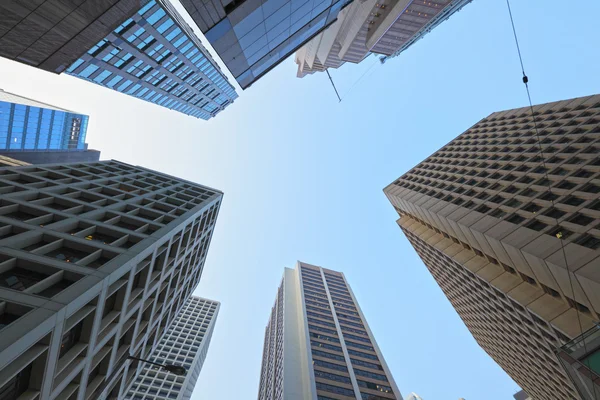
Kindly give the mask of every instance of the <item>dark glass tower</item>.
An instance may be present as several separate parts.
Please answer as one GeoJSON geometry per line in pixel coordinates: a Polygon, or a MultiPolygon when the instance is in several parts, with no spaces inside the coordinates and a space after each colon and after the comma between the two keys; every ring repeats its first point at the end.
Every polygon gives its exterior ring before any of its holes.
{"type": "Polygon", "coordinates": [[[258,79],[289,56],[305,43],[335,21],[339,11],[352,0],[242,0],[238,1],[224,0],[182,0],[182,3],[242,88],[247,88],[258,79]]]}

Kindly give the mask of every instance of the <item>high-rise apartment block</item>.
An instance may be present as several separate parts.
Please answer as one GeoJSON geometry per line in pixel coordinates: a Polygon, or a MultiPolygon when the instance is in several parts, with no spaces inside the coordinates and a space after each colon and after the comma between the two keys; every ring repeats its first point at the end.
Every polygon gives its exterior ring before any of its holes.
{"type": "Polygon", "coordinates": [[[88,122],[88,116],[0,90],[0,154],[9,157],[31,163],[43,163],[66,162],[72,152],[81,161],[98,161],[100,153],[94,150],[88,150],[85,142],[88,122]]]}
{"type": "MultiPolygon", "coordinates": [[[[595,325],[600,319],[600,198],[600,95],[534,106],[536,125],[529,107],[494,113],[480,121],[388,186],[384,191],[400,216],[398,224],[479,344],[528,394],[537,399],[575,399],[581,397],[555,356],[556,349],[595,325]]],[[[587,347],[588,358],[597,348],[587,347]]]]}
{"type": "Polygon", "coordinates": [[[69,74],[152,103],[199,118],[210,119],[238,98],[234,88],[196,36],[168,0],[92,0],[62,3],[52,0],[42,0],[29,3],[16,0],[8,0],[0,5],[0,56],[23,62],[55,73],[65,72],[69,74]]]}
{"type": "Polygon", "coordinates": [[[182,0],[182,3],[242,88],[245,89],[285,59],[309,40],[335,21],[340,10],[352,0],[271,0],[267,1],[259,0],[182,0]]]}
{"type": "Polygon", "coordinates": [[[66,71],[69,74],[168,108],[199,118],[208,119],[214,116],[232,102],[237,96],[233,87],[191,29],[167,0],[152,0],[143,2],[144,6],[140,8],[129,18],[83,53],[66,71]]]}
{"type": "Polygon", "coordinates": [[[0,380],[0,393],[11,399],[121,399],[143,365],[134,363],[127,357],[148,358],[199,282],[222,197],[222,192],[154,171],[114,161],[82,164],[46,165],[0,168],[0,380]]]}
{"type": "Polygon", "coordinates": [[[353,294],[342,273],[299,262],[294,269],[286,268],[266,329],[258,400],[298,399],[309,400],[382,400],[402,399],[399,391],[353,294]]]}
{"type": "Polygon", "coordinates": [[[129,400],[160,400],[164,399],[189,400],[207,354],[220,306],[219,302],[192,296],[185,304],[149,359],[157,364],[175,364],[185,367],[187,371],[187,376],[176,376],[156,366],[147,365],[138,376],[132,388],[124,399],[129,400]]]}
{"type": "Polygon", "coordinates": [[[299,50],[295,56],[295,61],[298,65],[297,77],[303,77],[314,72],[339,67],[346,62],[358,63],[372,53],[392,56],[396,56],[472,0],[439,0],[434,2],[414,0],[365,0],[354,2],[339,13],[338,18],[331,26],[316,36],[299,50]]]}

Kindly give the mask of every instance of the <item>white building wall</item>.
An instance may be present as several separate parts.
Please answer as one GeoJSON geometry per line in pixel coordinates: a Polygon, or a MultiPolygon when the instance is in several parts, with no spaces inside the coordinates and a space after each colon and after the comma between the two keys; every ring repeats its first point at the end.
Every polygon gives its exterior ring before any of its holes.
{"type": "Polygon", "coordinates": [[[149,360],[158,363],[184,366],[188,372],[186,376],[177,376],[150,364],[144,367],[125,399],[130,400],[161,400],[165,399],[182,400],[189,400],[193,391],[208,350],[220,306],[219,302],[193,296],[183,307],[171,326],[159,343],[149,360]]]}

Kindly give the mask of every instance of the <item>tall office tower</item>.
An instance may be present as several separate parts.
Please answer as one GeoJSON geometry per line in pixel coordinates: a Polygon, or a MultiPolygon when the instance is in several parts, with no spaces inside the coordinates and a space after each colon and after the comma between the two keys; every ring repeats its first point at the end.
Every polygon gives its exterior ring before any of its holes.
{"type": "Polygon", "coordinates": [[[192,296],[185,304],[167,332],[160,341],[150,360],[159,364],[170,363],[186,367],[187,376],[177,376],[151,365],[146,366],[138,376],[132,388],[124,399],[129,400],[160,400],[165,399],[186,400],[190,399],[206,356],[220,306],[219,302],[192,296]]]}
{"type": "Polygon", "coordinates": [[[272,0],[268,1],[256,0],[210,0],[181,0],[182,3],[242,88],[245,89],[284,60],[305,43],[335,21],[340,10],[352,0],[321,0],[317,1],[301,0],[272,0]]]}
{"type": "Polygon", "coordinates": [[[372,53],[388,56],[395,56],[407,48],[472,0],[441,0],[433,2],[427,2],[415,0],[365,0],[358,2],[354,2],[339,13],[338,19],[327,29],[316,36],[298,51],[295,56],[295,61],[298,66],[297,76],[301,78],[317,71],[323,71],[329,68],[337,68],[346,62],[358,63],[372,53]]]}
{"type": "Polygon", "coordinates": [[[231,104],[237,96],[234,88],[196,36],[168,0],[86,0],[58,4],[56,0],[40,0],[33,2],[7,0],[0,3],[0,56],[19,61],[56,73],[64,72],[89,81],[198,118],[209,119],[231,104]]]}
{"type": "Polygon", "coordinates": [[[420,396],[413,392],[409,394],[407,398],[404,399],[406,400],[423,400],[420,396]]]}
{"type": "Polygon", "coordinates": [[[12,0],[1,0],[0,5],[0,56],[36,67],[54,73],[61,73],[85,52],[119,25],[140,7],[140,0],[87,0],[71,1],[41,0],[32,1],[12,0]]]}
{"type": "Polygon", "coordinates": [[[0,168],[0,324],[0,392],[7,399],[114,399],[125,394],[143,364],[132,364],[129,356],[148,358],[199,282],[222,197],[222,192],[154,171],[114,161],[93,163],[0,168]]]}
{"type": "Polygon", "coordinates": [[[85,141],[88,122],[88,116],[60,108],[4,91],[0,89],[0,155],[6,156],[33,164],[67,162],[74,157],[78,162],[93,161],[98,161],[101,152],[94,150],[88,150],[85,141]]]}
{"type": "Polygon", "coordinates": [[[131,16],[91,47],[85,49],[79,59],[69,66],[66,73],[182,113],[206,120],[216,115],[237,98],[235,90],[191,29],[167,0],[145,0],[143,7],[139,8],[131,16]]]}
{"type": "Polygon", "coordinates": [[[374,400],[402,399],[400,393],[362,312],[343,274],[309,264],[298,262],[295,269],[286,268],[266,329],[258,400],[296,399],[301,400],[374,400]]]}
{"type": "Polygon", "coordinates": [[[555,349],[599,322],[600,302],[600,234],[598,223],[600,215],[600,95],[534,106],[539,142],[529,107],[494,113],[480,121],[384,189],[386,195],[399,214],[398,224],[481,347],[534,399],[571,399],[580,398],[555,356],[555,349]]]}

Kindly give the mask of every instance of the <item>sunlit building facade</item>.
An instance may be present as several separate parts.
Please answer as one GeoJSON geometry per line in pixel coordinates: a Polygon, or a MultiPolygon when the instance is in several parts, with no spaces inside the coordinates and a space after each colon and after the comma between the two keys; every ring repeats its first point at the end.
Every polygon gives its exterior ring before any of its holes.
{"type": "Polygon", "coordinates": [[[266,328],[259,388],[258,400],[401,400],[402,398],[390,371],[354,296],[342,273],[304,263],[298,262],[295,269],[285,268],[283,278],[266,328]]]}
{"type": "Polygon", "coordinates": [[[220,307],[220,303],[195,296],[192,296],[185,304],[149,359],[156,363],[163,364],[167,363],[182,366],[187,369],[187,374],[183,376],[174,375],[156,366],[150,365],[145,366],[124,400],[160,400],[164,399],[181,400],[189,400],[191,396],[206,357],[220,307]]]}
{"type": "Polygon", "coordinates": [[[600,94],[534,106],[535,123],[530,106],[494,113],[480,121],[385,188],[384,192],[399,214],[398,224],[481,347],[534,399],[587,399],[579,389],[586,376],[600,383],[600,341],[598,325],[600,318],[600,232],[598,224],[600,217],[600,94]],[[566,363],[564,369],[557,357],[557,351],[566,363]]]}

